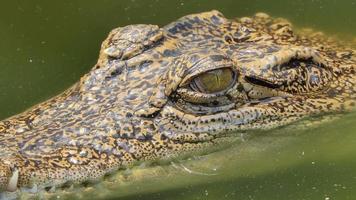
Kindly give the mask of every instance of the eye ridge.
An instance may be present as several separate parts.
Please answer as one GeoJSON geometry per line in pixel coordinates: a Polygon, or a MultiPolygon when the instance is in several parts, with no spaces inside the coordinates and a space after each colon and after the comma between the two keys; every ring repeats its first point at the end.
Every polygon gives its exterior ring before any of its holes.
{"type": "Polygon", "coordinates": [[[231,88],[232,87],[234,82],[236,82],[237,73],[231,68],[227,67],[223,68],[222,68],[210,70],[203,73],[199,74],[192,79],[189,85],[192,90],[197,92],[211,94],[219,93],[224,92],[231,88]]]}

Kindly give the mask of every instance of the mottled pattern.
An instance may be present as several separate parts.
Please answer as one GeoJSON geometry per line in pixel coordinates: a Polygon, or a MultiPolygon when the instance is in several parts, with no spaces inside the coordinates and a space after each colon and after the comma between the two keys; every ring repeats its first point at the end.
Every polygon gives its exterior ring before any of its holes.
{"type": "Polygon", "coordinates": [[[217,11],[203,13],[186,16],[162,28],[154,25],[131,25],[113,30],[102,45],[98,62],[89,73],[82,77],[80,81],[64,93],[34,107],[23,113],[0,122],[0,189],[13,191],[20,187],[48,187],[70,182],[80,182],[98,179],[106,174],[131,165],[137,161],[160,159],[166,159],[210,148],[214,145],[220,144],[229,133],[254,129],[268,129],[288,124],[307,116],[318,114],[351,110],[355,103],[355,83],[356,51],[346,47],[318,33],[307,31],[299,36],[293,31],[290,23],[283,19],[274,19],[263,13],[257,14],[251,18],[244,18],[229,20],[217,11]],[[229,68],[236,73],[236,79],[232,85],[223,92],[207,94],[193,90],[188,86],[192,79],[207,71],[221,68],[229,68]]]}

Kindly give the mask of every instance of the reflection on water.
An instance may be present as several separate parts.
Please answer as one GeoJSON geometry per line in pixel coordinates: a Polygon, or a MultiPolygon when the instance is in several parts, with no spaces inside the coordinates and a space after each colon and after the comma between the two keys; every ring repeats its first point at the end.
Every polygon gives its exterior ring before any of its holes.
{"type": "MultiPolygon", "coordinates": [[[[337,1],[333,0],[293,1],[275,0],[271,1],[259,0],[182,1],[162,0],[113,0],[93,1],[83,0],[73,1],[69,0],[57,1],[34,0],[30,1],[3,1],[0,10],[1,39],[0,56],[0,118],[4,118],[19,112],[38,102],[59,93],[79,79],[96,61],[100,43],[112,28],[135,23],[148,23],[164,25],[186,14],[214,9],[218,9],[228,17],[248,16],[258,11],[263,11],[275,16],[288,18],[298,27],[311,27],[332,34],[336,34],[346,40],[352,40],[356,32],[355,0],[337,1]]],[[[317,128],[301,130],[280,129],[262,133],[225,150],[204,156],[149,168],[141,166],[109,178],[103,183],[85,188],[80,193],[68,194],[91,198],[121,197],[125,199],[351,199],[355,196],[356,170],[355,154],[356,150],[356,135],[354,135],[356,115],[352,114],[334,122],[330,122],[317,128]]],[[[67,196],[60,192],[59,197],[67,196]]]]}

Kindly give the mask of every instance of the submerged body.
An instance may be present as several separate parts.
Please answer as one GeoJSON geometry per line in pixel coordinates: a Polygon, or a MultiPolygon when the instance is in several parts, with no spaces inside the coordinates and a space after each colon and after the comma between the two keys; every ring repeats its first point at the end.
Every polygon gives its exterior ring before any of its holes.
{"type": "Polygon", "coordinates": [[[356,51],[338,44],[318,34],[296,35],[287,21],[280,19],[274,19],[264,14],[258,14],[252,18],[229,20],[216,11],[204,13],[186,16],[162,28],[152,25],[132,25],[121,28],[114,29],[103,43],[98,62],[94,68],[69,90],[56,97],[38,105],[23,113],[0,122],[0,187],[4,190],[13,191],[20,187],[46,187],[60,185],[69,181],[79,182],[97,179],[106,174],[131,165],[137,161],[172,158],[187,153],[208,149],[233,138],[233,132],[254,129],[267,129],[285,125],[305,117],[317,114],[351,110],[355,103],[355,83],[356,51]]]}

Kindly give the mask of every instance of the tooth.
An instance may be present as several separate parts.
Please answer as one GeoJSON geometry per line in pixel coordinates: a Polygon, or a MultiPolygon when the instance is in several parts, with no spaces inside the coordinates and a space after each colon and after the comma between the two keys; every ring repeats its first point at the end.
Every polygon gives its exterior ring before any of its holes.
{"type": "Polygon", "coordinates": [[[12,192],[16,191],[17,187],[18,180],[19,174],[18,168],[17,170],[16,168],[14,172],[13,172],[11,177],[8,183],[7,190],[7,191],[12,192]]]}
{"type": "Polygon", "coordinates": [[[48,192],[54,193],[56,191],[56,187],[54,186],[52,186],[49,190],[48,192]]]}

